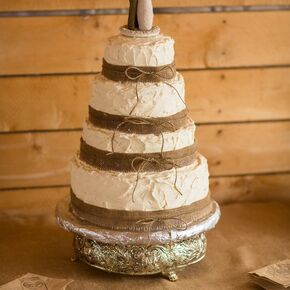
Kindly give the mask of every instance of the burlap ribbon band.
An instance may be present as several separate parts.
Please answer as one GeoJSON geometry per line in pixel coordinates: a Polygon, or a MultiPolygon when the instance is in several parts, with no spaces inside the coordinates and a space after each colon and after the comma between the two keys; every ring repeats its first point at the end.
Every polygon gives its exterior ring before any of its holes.
{"type": "Polygon", "coordinates": [[[167,117],[145,118],[130,116],[117,115],[111,114],[96,110],[89,105],[89,120],[94,126],[110,130],[116,130],[128,133],[143,134],[159,134],[170,131],[172,132],[177,130],[188,125],[189,123],[189,119],[186,110],[183,110],[173,115],[167,117]]]}
{"type": "Polygon", "coordinates": [[[196,145],[189,146],[178,150],[153,153],[144,153],[140,154],[130,153],[120,153],[101,150],[88,144],[81,138],[80,152],[79,156],[82,161],[84,161],[93,166],[103,170],[109,170],[125,172],[162,171],[185,166],[192,164],[195,158],[196,145]]]}
{"type": "Polygon", "coordinates": [[[209,217],[215,210],[214,205],[209,194],[203,199],[191,204],[172,209],[152,211],[132,211],[108,209],[88,204],[78,198],[71,189],[71,211],[76,217],[101,227],[117,230],[139,231],[144,232],[162,230],[181,229],[185,229],[190,226],[197,224],[209,217]]]}
{"type": "Polygon", "coordinates": [[[103,59],[102,74],[107,78],[114,81],[119,81],[123,82],[128,81],[139,82],[137,81],[148,82],[158,82],[162,81],[169,80],[175,77],[176,73],[175,64],[173,63],[167,65],[155,67],[151,67],[147,66],[146,67],[136,66],[128,66],[116,65],[108,63],[105,59],[103,59]]]}

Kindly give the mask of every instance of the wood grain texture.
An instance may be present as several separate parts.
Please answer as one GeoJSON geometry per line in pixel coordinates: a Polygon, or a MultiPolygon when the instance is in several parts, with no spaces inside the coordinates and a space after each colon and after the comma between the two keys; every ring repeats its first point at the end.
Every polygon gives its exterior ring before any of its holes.
{"type": "MultiPolygon", "coordinates": [[[[290,201],[290,174],[271,174],[269,175],[254,175],[230,177],[214,177],[210,178],[210,186],[213,198],[221,204],[238,202],[261,201],[268,201],[272,200],[283,201],[290,201]]],[[[49,210],[53,210],[57,202],[69,194],[69,186],[65,186],[59,188],[55,187],[7,190],[0,191],[0,210],[36,209],[41,211],[42,213],[49,210]]]]}
{"type": "MultiPolygon", "coordinates": [[[[281,12],[260,12],[226,13],[186,14],[156,15],[155,23],[160,26],[163,33],[172,35],[176,42],[176,62],[178,68],[200,68],[277,65],[290,64],[290,38],[285,36],[290,34],[290,10],[281,12]]],[[[118,27],[126,23],[127,15],[101,15],[83,17],[62,17],[0,18],[0,75],[60,73],[81,72],[94,72],[99,71],[106,40],[109,36],[118,33],[118,27]]]]}
{"type": "MultiPolygon", "coordinates": [[[[103,9],[124,8],[128,8],[128,1],[122,0],[99,1],[91,0],[40,0],[16,0],[10,1],[4,0],[0,0],[0,11],[24,11],[47,10],[70,9],[103,9]]],[[[163,0],[154,0],[154,7],[193,7],[220,6],[232,6],[267,5],[286,5],[290,4],[290,0],[169,0],[171,1],[163,0]]]]}
{"type": "Polygon", "coordinates": [[[27,209],[27,213],[28,212],[33,209],[37,209],[43,213],[46,211],[54,209],[57,202],[69,194],[69,186],[63,187],[58,187],[38,188],[28,189],[6,190],[0,191],[0,210],[8,210],[27,209]]]}
{"type": "Polygon", "coordinates": [[[0,78],[0,113],[1,117],[0,124],[0,131],[38,130],[54,129],[73,128],[82,127],[84,121],[88,110],[88,101],[91,89],[91,84],[94,76],[50,76],[48,77],[24,77],[0,78]]]}
{"type": "Polygon", "coordinates": [[[283,201],[290,201],[290,173],[286,174],[280,174],[258,175],[237,176],[233,177],[214,177],[210,179],[211,192],[214,198],[222,204],[229,203],[241,202],[258,201],[268,201],[272,200],[283,201]]]}
{"type": "Polygon", "coordinates": [[[221,175],[261,173],[270,172],[288,171],[290,168],[290,121],[285,122],[253,123],[239,124],[217,125],[199,126],[197,132],[197,139],[201,153],[205,155],[209,162],[210,173],[213,175],[221,175]]]}
{"type": "Polygon", "coordinates": [[[186,101],[193,120],[199,123],[231,122],[240,121],[275,120],[290,119],[290,68],[277,68],[275,69],[261,69],[202,71],[183,72],[186,86],[186,101]]]}
{"type": "MultiPolygon", "coordinates": [[[[222,175],[233,175],[257,173],[290,171],[290,122],[275,122],[273,123],[235,124],[223,125],[205,125],[198,128],[197,138],[199,147],[199,151],[207,157],[209,162],[210,172],[213,176],[222,175]]],[[[3,188],[37,186],[60,185],[69,183],[68,173],[69,169],[69,162],[77,149],[79,145],[80,132],[51,132],[49,133],[36,133],[8,134],[0,135],[0,187],[3,188]]]]}
{"type": "MultiPolygon", "coordinates": [[[[276,68],[272,69],[250,69],[206,71],[183,71],[186,85],[186,101],[193,120],[197,122],[222,122],[245,121],[290,119],[290,68],[276,68]]],[[[23,77],[14,77],[0,78],[0,113],[1,117],[0,124],[0,131],[43,130],[73,128],[81,128],[86,117],[89,97],[94,75],[77,75],[71,76],[23,77]]]]}
{"type": "Polygon", "coordinates": [[[69,163],[78,147],[80,135],[79,132],[59,132],[55,133],[31,134],[32,133],[22,134],[0,135],[0,187],[20,187],[46,185],[51,185],[68,183],[69,163]]]}

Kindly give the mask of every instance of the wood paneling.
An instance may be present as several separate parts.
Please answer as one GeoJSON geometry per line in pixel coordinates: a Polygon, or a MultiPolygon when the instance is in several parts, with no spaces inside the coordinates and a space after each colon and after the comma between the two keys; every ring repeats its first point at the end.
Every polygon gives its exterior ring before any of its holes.
{"type": "MultiPolygon", "coordinates": [[[[170,35],[175,39],[176,59],[177,67],[182,69],[186,82],[187,102],[193,119],[200,123],[207,123],[198,127],[197,136],[200,151],[208,158],[210,171],[212,175],[210,182],[214,198],[223,203],[237,201],[277,199],[289,201],[290,141],[290,120],[290,93],[290,37],[290,11],[249,12],[161,14],[155,16],[155,24],[160,26],[163,33],[170,35]]],[[[0,75],[5,76],[0,79],[0,131],[63,130],[51,132],[33,133],[12,133],[0,135],[0,188],[10,188],[0,191],[0,209],[29,207],[45,209],[53,207],[56,201],[67,193],[69,181],[69,162],[79,146],[80,129],[87,113],[87,105],[94,73],[99,71],[106,40],[110,36],[118,33],[118,27],[126,23],[127,15],[96,15],[94,16],[20,17],[0,18],[0,75]],[[21,190],[11,190],[11,188],[39,187],[49,187],[21,190]]],[[[56,0],[20,0],[10,1],[0,0],[0,12],[96,9],[128,8],[128,1],[56,0]]],[[[155,0],[154,7],[198,7],[221,6],[277,5],[290,5],[290,0],[155,0]]]]}
{"type": "Polygon", "coordinates": [[[287,171],[290,170],[290,152],[289,148],[290,140],[290,121],[285,122],[253,123],[239,124],[217,125],[200,126],[197,130],[197,140],[200,147],[200,152],[206,156],[209,162],[210,173],[214,175],[248,174],[255,173],[287,171]]]}
{"type": "MultiPolygon", "coordinates": [[[[188,71],[182,72],[185,78],[187,102],[192,118],[197,122],[222,122],[245,121],[290,119],[290,68],[275,68],[270,69],[221,70],[213,71],[188,71]]],[[[0,124],[0,131],[40,130],[72,128],[81,128],[87,113],[87,106],[94,75],[75,76],[22,77],[0,78],[0,113],[1,117],[0,124]]]]}
{"type": "Polygon", "coordinates": [[[206,71],[182,72],[185,78],[186,90],[186,101],[190,110],[193,120],[197,122],[224,122],[274,120],[290,119],[290,68],[278,68],[274,69],[251,69],[206,71]]]}
{"type": "Polygon", "coordinates": [[[38,130],[53,129],[74,128],[81,127],[86,116],[88,105],[88,98],[90,94],[93,76],[51,76],[47,77],[26,77],[0,78],[0,113],[1,117],[0,124],[0,131],[38,130]]]}
{"type": "Polygon", "coordinates": [[[69,162],[78,147],[80,132],[55,132],[57,133],[30,134],[32,133],[22,134],[0,135],[0,187],[18,187],[61,184],[68,183],[69,162]]]}
{"type": "MultiPolygon", "coordinates": [[[[213,176],[220,175],[245,174],[255,173],[290,171],[290,156],[289,152],[290,136],[290,122],[275,122],[273,123],[235,124],[223,125],[210,125],[200,126],[197,131],[197,137],[200,150],[209,160],[210,171],[213,176]]],[[[34,186],[44,186],[69,183],[68,175],[69,167],[68,163],[79,146],[79,142],[80,132],[51,132],[49,133],[36,133],[8,134],[0,135],[0,187],[4,188],[34,186]]]]}
{"type": "Polygon", "coordinates": [[[211,192],[214,198],[222,204],[227,203],[241,202],[254,201],[267,201],[271,200],[286,201],[290,201],[290,173],[286,174],[252,175],[243,176],[227,177],[214,177],[210,179],[211,192]]]}
{"type": "MultiPolygon", "coordinates": [[[[124,8],[128,8],[128,1],[124,0],[97,1],[95,0],[47,0],[16,0],[10,1],[4,0],[0,0],[0,11],[8,11],[47,10],[70,9],[101,9],[124,8]]],[[[203,6],[201,7],[210,6],[233,6],[237,5],[241,6],[258,5],[286,5],[290,4],[290,0],[169,0],[154,0],[154,7],[194,7],[203,6]]]]}
{"type": "MultiPolygon", "coordinates": [[[[179,68],[198,68],[244,66],[258,66],[290,64],[290,38],[285,36],[290,35],[290,10],[281,12],[255,12],[231,13],[181,14],[156,15],[156,22],[165,34],[172,35],[176,42],[176,63],[179,68]]],[[[94,72],[99,71],[106,39],[111,35],[117,33],[118,27],[126,22],[127,15],[105,15],[101,16],[75,17],[60,17],[0,18],[0,75],[19,74],[38,74],[68,72],[94,72]]]]}
{"type": "Polygon", "coordinates": [[[66,196],[69,192],[69,187],[65,186],[66,187],[59,187],[40,188],[28,189],[6,190],[0,191],[0,210],[5,210],[14,209],[12,210],[21,209],[25,209],[29,210],[36,209],[40,209],[41,211],[50,209],[54,209],[57,202],[66,196]]]}

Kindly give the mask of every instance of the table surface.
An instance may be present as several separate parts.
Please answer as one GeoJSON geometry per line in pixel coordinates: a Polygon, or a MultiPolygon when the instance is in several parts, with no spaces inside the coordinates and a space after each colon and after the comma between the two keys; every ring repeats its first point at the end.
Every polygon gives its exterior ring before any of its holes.
{"type": "Polygon", "coordinates": [[[276,202],[260,203],[240,203],[224,205],[221,207],[222,215],[220,222],[215,229],[207,233],[208,243],[207,256],[200,262],[187,268],[179,274],[179,281],[171,282],[159,275],[142,277],[111,274],[88,266],[80,262],[70,262],[72,252],[72,234],[64,231],[57,226],[55,222],[53,208],[42,204],[37,208],[25,208],[9,209],[0,211],[0,285],[29,272],[56,278],[70,278],[75,280],[68,289],[165,289],[261,289],[251,282],[247,272],[290,257],[290,202],[276,202]]]}

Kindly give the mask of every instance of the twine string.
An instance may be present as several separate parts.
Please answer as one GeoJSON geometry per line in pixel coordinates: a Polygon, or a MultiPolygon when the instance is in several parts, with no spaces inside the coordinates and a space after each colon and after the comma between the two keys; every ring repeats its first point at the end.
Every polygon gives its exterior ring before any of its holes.
{"type": "Polygon", "coordinates": [[[114,130],[111,140],[111,148],[112,152],[108,153],[108,155],[115,153],[114,146],[114,142],[116,133],[119,129],[119,128],[128,123],[130,124],[139,125],[150,125],[150,122],[147,120],[143,118],[126,117],[124,121],[118,124],[114,130]]]}
{"type": "Polygon", "coordinates": [[[175,229],[180,230],[186,230],[188,226],[187,227],[187,223],[181,218],[177,217],[169,217],[165,218],[147,218],[139,220],[136,223],[136,225],[140,224],[145,226],[148,225],[148,239],[147,248],[150,246],[151,242],[151,236],[152,228],[156,223],[159,224],[164,225],[164,229],[168,229],[169,234],[170,238],[170,247],[172,247],[172,232],[171,227],[172,229],[172,223],[171,225],[170,221],[177,221],[177,225],[175,228],[175,229]]]}
{"type": "Polygon", "coordinates": [[[164,83],[174,89],[177,94],[178,97],[181,101],[185,107],[186,112],[189,113],[189,109],[188,109],[187,105],[183,99],[180,93],[175,86],[174,86],[168,82],[164,81],[164,83]]]}
{"type": "Polygon", "coordinates": [[[136,81],[136,99],[137,99],[136,103],[131,110],[129,114],[130,115],[131,115],[139,103],[140,101],[138,86],[138,83],[144,79],[149,75],[153,75],[154,76],[165,84],[171,87],[176,93],[178,97],[181,101],[183,104],[188,114],[189,110],[186,104],[177,88],[165,80],[169,80],[173,78],[175,74],[175,70],[170,66],[165,66],[158,71],[154,71],[150,72],[143,70],[137,67],[129,66],[125,71],[125,76],[130,80],[136,81]],[[172,74],[168,76],[164,76],[160,75],[160,71],[161,72],[168,70],[169,69],[171,73],[172,74]],[[134,73],[136,74],[134,75],[130,75],[130,71],[134,73]]]}
{"type": "Polygon", "coordinates": [[[139,82],[136,82],[135,91],[136,98],[137,100],[135,104],[129,113],[129,115],[133,115],[132,114],[139,103],[140,101],[138,86],[139,82]]]}
{"type": "Polygon", "coordinates": [[[155,79],[163,79],[163,83],[168,83],[164,80],[168,80],[173,78],[175,74],[175,72],[172,66],[166,66],[162,68],[158,71],[149,72],[141,69],[140,68],[131,66],[132,67],[128,67],[125,71],[125,76],[130,80],[136,81],[136,85],[135,89],[136,91],[135,95],[137,100],[136,103],[131,110],[129,114],[130,115],[132,114],[139,103],[140,101],[138,85],[143,80],[145,80],[147,76],[153,76],[157,78],[155,79]],[[161,73],[170,70],[171,75],[166,76],[159,74],[161,73]],[[130,72],[134,74],[130,76],[130,72]]]}
{"type": "Polygon", "coordinates": [[[149,76],[153,76],[157,78],[155,79],[161,79],[168,80],[173,78],[175,74],[175,70],[173,69],[171,65],[166,65],[168,66],[164,66],[160,69],[155,71],[147,71],[142,69],[138,67],[130,66],[126,68],[125,72],[124,72],[126,77],[130,80],[134,81],[138,80],[143,77],[149,76]],[[169,69],[170,73],[168,76],[166,74],[162,75],[163,72],[168,72],[169,69]]]}
{"type": "Polygon", "coordinates": [[[177,180],[178,174],[177,169],[178,165],[174,163],[174,161],[170,158],[161,158],[163,159],[152,158],[136,157],[132,160],[131,165],[132,169],[137,173],[136,179],[132,194],[132,200],[133,204],[135,202],[134,197],[139,182],[140,176],[140,172],[142,172],[146,167],[147,166],[151,164],[155,164],[160,167],[159,168],[167,170],[167,165],[171,165],[170,169],[174,168],[175,173],[175,177],[173,185],[175,190],[182,196],[182,192],[178,189],[177,184],[177,180]],[[135,167],[135,162],[137,162],[137,161],[141,162],[138,168],[135,167]]]}
{"type": "Polygon", "coordinates": [[[159,129],[159,136],[160,134],[162,139],[161,142],[161,154],[163,157],[164,143],[164,135],[162,131],[162,128],[169,129],[170,131],[174,131],[176,130],[175,125],[171,122],[173,121],[165,121],[161,123],[160,123],[156,121],[144,118],[142,118],[127,116],[124,121],[118,124],[114,130],[113,133],[111,140],[111,152],[106,155],[109,155],[115,153],[114,144],[115,139],[117,131],[124,125],[126,124],[141,125],[150,125],[154,126],[159,129]]]}

